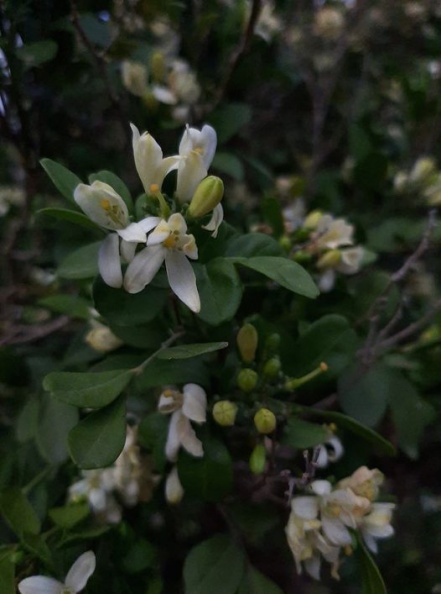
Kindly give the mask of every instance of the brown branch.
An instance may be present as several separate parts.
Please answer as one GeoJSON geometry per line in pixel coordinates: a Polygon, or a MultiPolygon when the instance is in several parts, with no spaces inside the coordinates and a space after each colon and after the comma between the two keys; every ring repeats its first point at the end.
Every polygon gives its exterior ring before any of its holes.
{"type": "Polygon", "coordinates": [[[39,340],[57,331],[66,326],[69,322],[69,316],[61,316],[44,324],[36,326],[16,326],[9,335],[0,340],[0,346],[16,344],[23,344],[39,340]]]}

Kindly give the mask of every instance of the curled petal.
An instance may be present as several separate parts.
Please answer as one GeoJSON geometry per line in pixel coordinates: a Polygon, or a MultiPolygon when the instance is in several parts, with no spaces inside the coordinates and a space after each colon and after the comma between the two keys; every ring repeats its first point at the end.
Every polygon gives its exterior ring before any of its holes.
{"type": "Polygon", "coordinates": [[[194,430],[191,425],[190,421],[183,415],[181,414],[178,425],[179,436],[180,442],[183,448],[189,453],[196,457],[203,457],[203,447],[201,441],[197,437],[194,430]]]}
{"type": "Polygon", "coordinates": [[[135,222],[130,224],[124,229],[118,230],[117,232],[120,237],[128,242],[146,243],[146,233],[143,229],[142,226],[135,222]]]}
{"type": "Polygon", "coordinates": [[[193,384],[186,384],[183,389],[183,402],[182,411],[185,416],[191,420],[201,423],[206,422],[206,417],[207,399],[205,391],[199,385],[193,384]]]}
{"type": "Polygon", "coordinates": [[[201,307],[199,295],[197,288],[195,274],[191,265],[184,254],[180,252],[167,250],[165,259],[167,275],[171,288],[178,298],[190,308],[193,312],[198,313],[201,307]]]}
{"type": "Polygon", "coordinates": [[[121,288],[123,281],[120,259],[119,248],[119,236],[115,233],[110,233],[102,243],[99,249],[98,260],[98,265],[99,271],[105,283],[114,288],[121,288]]]}
{"type": "Polygon", "coordinates": [[[201,227],[209,231],[212,231],[212,238],[217,238],[218,230],[222,222],[224,217],[223,208],[221,204],[218,204],[214,209],[210,220],[206,225],[201,227]]]}
{"type": "Polygon", "coordinates": [[[151,282],[161,266],[165,256],[166,248],[160,245],[156,246],[146,247],[133,258],[127,269],[124,280],[124,288],[130,293],[137,293],[143,290],[145,286],[151,282]]]}
{"type": "Polygon", "coordinates": [[[81,591],[86,585],[88,580],[95,570],[96,562],[95,554],[91,551],[87,551],[80,556],[74,563],[67,574],[65,582],[67,587],[76,593],[81,591]]]}
{"type": "Polygon", "coordinates": [[[18,587],[20,594],[62,594],[64,590],[64,585],[58,581],[52,578],[44,576],[31,576],[19,582],[18,587]]]}

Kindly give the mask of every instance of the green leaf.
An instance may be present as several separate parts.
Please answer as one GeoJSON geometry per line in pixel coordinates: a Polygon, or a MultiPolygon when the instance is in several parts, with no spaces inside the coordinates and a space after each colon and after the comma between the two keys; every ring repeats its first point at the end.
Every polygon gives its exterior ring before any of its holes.
{"type": "Polygon", "coordinates": [[[138,430],[138,437],[141,445],[152,452],[156,470],[162,473],[167,462],[165,454],[165,449],[167,438],[169,424],[170,420],[168,416],[158,412],[155,412],[145,416],[139,425],[138,430]]]}
{"type": "Polygon", "coordinates": [[[330,314],[323,317],[311,324],[295,343],[291,350],[284,355],[284,370],[295,377],[299,377],[311,371],[324,362],[328,363],[329,370],[323,377],[333,377],[340,372],[352,361],[354,351],[356,347],[357,338],[347,319],[340,315],[330,314]]]}
{"type": "Polygon", "coordinates": [[[135,326],[149,322],[154,319],[163,308],[167,298],[168,290],[160,289],[148,285],[144,290],[136,294],[131,294],[123,289],[119,289],[113,288],[105,284],[101,277],[97,277],[93,286],[93,298],[95,307],[103,317],[113,324],[121,326],[135,326]]]}
{"type": "Polygon", "coordinates": [[[40,405],[39,401],[33,394],[21,410],[19,415],[16,429],[17,433],[17,438],[19,442],[25,442],[34,438],[37,430],[38,424],[40,405]]]}
{"type": "Polygon", "coordinates": [[[106,170],[102,170],[98,172],[89,176],[89,182],[92,183],[96,180],[103,182],[111,186],[119,195],[125,203],[130,213],[132,213],[134,209],[133,201],[129,190],[126,185],[117,175],[112,172],[106,170]]]}
{"type": "Polygon", "coordinates": [[[154,566],[157,561],[157,552],[155,548],[151,543],[144,539],[139,539],[131,545],[122,559],[121,563],[124,571],[130,574],[136,574],[154,566]]]}
{"type": "Polygon", "coordinates": [[[285,233],[285,227],[283,215],[281,205],[279,200],[272,196],[267,196],[262,199],[261,206],[264,220],[270,224],[276,237],[279,237],[285,233]]]}
{"type": "Polygon", "coordinates": [[[196,458],[185,452],[181,451],[178,462],[178,474],[185,491],[189,494],[197,497],[206,501],[220,501],[232,490],[233,474],[232,461],[229,452],[223,443],[210,435],[204,429],[199,436],[203,445],[204,456],[201,458],[196,458]]]}
{"type": "Polygon", "coordinates": [[[228,175],[234,179],[239,182],[243,181],[245,173],[243,165],[240,159],[235,155],[231,153],[220,152],[215,154],[212,164],[212,168],[220,172],[228,175]]]}
{"type": "Polygon", "coordinates": [[[36,439],[39,450],[44,459],[53,464],[59,464],[65,461],[68,457],[67,437],[70,430],[76,425],[79,417],[77,409],[67,404],[52,399],[47,394],[41,405],[39,416],[39,421],[36,432],[36,439]]]}
{"type": "Polygon", "coordinates": [[[68,279],[85,279],[95,277],[98,273],[98,252],[102,242],[95,242],[82,247],[69,254],[62,262],[57,269],[57,273],[60,277],[68,279]]]}
{"type": "Polygon", "coordinates": [[[36,557],[42,561],[46,565],[51,565],[51,552],[46,542],[44,536],[32,534],[25,532],[22,537],[22,544],[25,549],[34,557],[36,557]]]}
{"type": "Polygon", "coordinates": [[[83,469],[92,469],[101,468],[111,465],[117,458],[123,449],[126,437],[126,423],[124,399],[120,398],[106,407],[91,413],[70,431],[68,440],[71,457],[78,466],[83,469]]]}
{"type": "Polygon", "coordinates": [[[298,448],[310,448],[323,443],[329,438],[329,432],[323,427],[300,419],[296,417],[291,417],[286,424],[281,441],[283,444],[298,448]]]}
{"type": "Polygon", "coordinates": [[[384,417],[388,402],[390,368],[380,362],[366,370],[359,364],[355,364],[348,369],[339,379],[338,386],[338,393],[339,401],[344,412],[354,418],[361,423],[370,427],[374,426],[384,417]]]}
{"type": "Polygon", "coordinates": [[[144,390],[149,388],[173,384],[196,383],[207,388],[210,384],[210,378],[206,367],[201,359],[196,358],[191,360],[163,360],[155,359],[147,366],[142,374],[135,379],[135,384],[139,390],[144,390]]]}
{"type": "Polygon", "coordinates": [[[2,594],[15,594],[16,590],[15,585],[15,568],[14,564],[9,556],[8,556],[0,560],[0,582],[2,586],[2,594]]]}
{"type": "Polygon", "coordinates": [[[252,114],[251,108],[247,104],[239,103],[230,103],[219,108],[210,115],[209,122],[217,131],[218,143],[221,144],[228,140],[236,134],[251,120],[252,114]]]}
{"type": "Polygon", "coordinates": [[[170,335],[169,330],[164,323],[159,319],[157,319],[148,324],[132,326],[118,325],[110,323],[110,328],[115,335],[119,338],[127,345],[142,349],[156,351],[159,345],[163,343],[170,335]]]}
{"type": "Polygon", "coordinates": [[[56,398],[71,405],[79,407],[96,408],[101,408],[109,404],[117,398],[129,383],[133,376],[132,371],[123,369],[110,371],[93,373],[69,372],[53,372],[47,375],[43,382],[44,389],[48,391],[56,398]]]}
{"type": "Polygon", "coordinates": [[[38,305],[45,307],[57,313],[65,314],[72,318],[77,318],[85,320],[90,320],[90,304],[87,300],[76,295],[62,294],[51,295],[38,300],[38,305]]]}
{"type": "Polygon", "coordinates": [[[168,348],[163,350],[158,353],[157,358],[170,360],[175,359],[185,359],[199,356],[206,353],[213,352],[226,348],[228,346],[228,342],[214,342],[212,343],[188,344],[168,348]]]}
{"type": "Polygon", "coordinates": [[[62,165],[45,157],[40,163],[47,173],[56,187],[64,197],[72,203],[76,205],[73,195],[76,187],[82,183],[81,179],[62,165]]]}
{"type": "Polygon", "coordinates": [[[361,538],[358,538],[358,545],[356,552],[361,572],[362,580],[362,594],[387,594],[387,590],[379,569],[364,544],[361,538]]]}
{"type": "Polygon", "coordinates": [[[238,594],[283,594],[282,590],[273,582],[252,566],[248,566],[238,591],[238,594]]]}
{"type": "Polygon", "coordinates": [[[227,260],[222,258],[218,258],[205,265],[194,265],[197,278],[197,284],[200,296],[201,304],[201,310],[198,315],[201,319],[211,325],[218,325],[231,319],[235,314],[240,304],[242,296],[242,284],[233,264],[227,260]]]}
{"type": "Polygon", "coordinates": [[[77,524],[84,520],[90,513],[90,508],[87,502],[49,509],[49,516],[58,527],[69,530],[77,524]]]}
{"type": "Polygon", "coordinates": [[[201,543],[192,549],[185,560],[183,573],[185,588],[185,594],[235,594],[243,577],[245,566],[245,558],[243,553],[229,537],[224,535],[217,535],[201,543]]]}
{"type": "Polygon", "coordinates": [[[66,221],[93,230],[101,235],[103,234],[103,231],[85,215],[79,212],[67,209],[50,207],[48,208],[41,209],[35,214],[39,215],[43,215],[52,217],[58,220],[66,221]]]}
{"type": "Polygon", "coordinates": [[[20,537],[26,532],[32,534],[38,534],[40,530],[40,521],[35,511],[23,493],[20,488],[12,487],[0,493],[0,510],[5,520],[12,530],[20,537]]]}
{"type": "Polygon", "coordinates": [[[260,256],[282,256],[282,251],[280,246],[276,240],[270,236],[265,234],[255,232],[244,235],[240,235],[231,239],[228,243],[225,252],[225,257],[233,257],[250,258],[260,256]]]}
{"type": "Polygon", "coordinates": [[[281,286],[295,293],[312,298],[316,297],[319,293],[319,291],[308,272],[301,266],[297,263],[289,259],[280,257],[262,256],[263,257],[243,258],[235,258],[231,260],[236,263],[254,270],[263,274],[276,282],[281,286]]]}
{"type": "Polygon", "coordinates": [[[58,46],[56,42],[52,40],[44,40],[32,43],[28,43],[16,49],[16,54],[19,59],[23,61],[27,68],[38,66],[52,60],[56,55],[58,50],[58,46]]]}
{"type": "Polygon", "coordinates": [[[324,411],[317,409],[302,407],[299,409],[311,415],[320,417],[335,423],[338,426],[348,430],[364,439],[373,445],[380,452],[384,455],[392,456],[396,456],[396,449],[393,444],[384,438],[375,431],[361,424],[352,418],[339,412],[329,411],[324,411]]]}

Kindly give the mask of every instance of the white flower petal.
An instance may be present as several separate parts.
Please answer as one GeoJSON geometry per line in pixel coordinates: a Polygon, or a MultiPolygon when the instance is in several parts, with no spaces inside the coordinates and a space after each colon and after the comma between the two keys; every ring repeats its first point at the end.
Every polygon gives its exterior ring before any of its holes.
{"type": "Polygon", "coordinates": [[[215,131],[212,127],[208,125],[204,125],[201,131],[201,134],[203,138],[203,143],[204,147],[203,156],[204,163],[207,169],[208,169],[213,159],[216,150],[217,142],[217,136],[215,131]]]}
{"type": "Polygon", "coordinates": [[[304,561],[306,570],[309,575],[316,580],[320,580],[320,572],[321,560],[319,554],[315,554],[310,558],[304,561]]]}
{"type": "Polygon", "coordinates": [[[87,551],[80,556],[74,563],[67,574],[65,581],[66,586],[72,589],[76,593],[81,591],[86,585],[88,580],[95,570],[96,562],[95,554],[91,551],[87,551]]]}
{"type": "Polygon", "coordinates": [[[31,576],[19,582],[18,587],[20,594],[62,594],[64,589],[64,584],[52,578],[43,576],[31,576]]]}
{"type": "Polygon", "coordinates": [[[98,261],[98,265],[99,271],[105,283],[114,288],[120,288],[123,281],[119,250],[119,236],[115,233],[110,233],[104,240],[99,248],[98,261]]]}
{"type": "Polygon", "coordinates": [[[206,421],[207,398],[204,389],[198,385],[192,383],[190,384],[186,384],[183,388],[183,400],[182,413],[189,419],[201,423],[206,421]]]}
{"type": "Polygon", "coordinates": [[[345,526],[342,521],[337,518],[328,518],[324,515],[322,518],[322,525],[323,531],[325,535],[331,543],[341,546],[350,545],[352,541],[351,536],[348,530],[345,526]]]}
{"type": "Polygon", "coordinates": [[[111,230],[124,229],[129,223],[129,217],[127,207],[123,200],[110,185],[100,181],[94,181],[92,185],[80,184],[75,188],[74,195],[74,200],[91,220],[102,227],[111,230]]]}
{"type": "Polygon", "coordinates": [[[190,201],[198,185],[207,174],[207,169],[204,163],[203,157],[196,151],[192,151],[185,157],[180,160],[178,167],[177,180],[176,195],[180,201],[185,202],[190,201]]]}
{"type": "Polygon", "coordinates": [[[329,459],[332,463],[338,460],[342,457],[344,453],[344,449],[341,440],[337,437],[333,435],[326,443],[328,454],[329,459]]]}
{"type": "Polygon", "coordinates": [[[207,224],[202,226],[202,228],[212,232],[212,238],[217,238],[218,230],[222,222],[224,217],[223,208],[221,204],[218,204],[214,209],[210,220],[207,224]]]}
{"type": "Polygon", "coordinates": [[[189,453],[196,457],[203,457],[203,449],[201,441],[197,438],[194,430],[191,425],[190,421],[185,416],[181,414],[178,423],[178,429],[180,442],[183,448],[189,453]]]}
{"type": "Polygon", "coordinates": [[[117,231],[118,235],[125,241],[129,242],[146,243],[146,233],[143,229],[142,226],[135,222],[129,224],[126,228],[117,231]]]}
{"type": "Polygon", "coordinates": [[[145,233],[147,233],[153,229],[160,223],[161,219],[160,217],[156,217],[150,216],[145,218],[138,222],[138,225],[142,228],[145,233]]]}
{"type": "Polygon", "coordinates": [[[304,520],[312,520],[318,518],[318,512],[319,508],[318,503],[318,498],[316,497],[301,496],[293,498],[291,505],[293,512],[299,517],[304,520]]]}
{"type": "Polygon", "coordinates": [[[320,496],[325,495],[330,493],[332,489],[332,486],[330,482],[325,480],[316,480],[311,483],[311,488],[314,493],[320,496]]]}
{"type": "Polygon", "coordinates": [[[378,546],[376,541],[374,537],[367,532],[363,530],[362,533],[363,538],[369,550],[374,553],[378,553],[378,546]]]}
{"type": "Polygon", "coordinates": [[[156,177],[156,172],[162,161],[162,149],[152,136],[148,133],[140,134],[135,125],[131,124],[132,134],[132,144],[136,169],[141,180],[145,191],[148,195],[151,191],[151,185],[156,184],[161,185],[162,179],[159,183],[156,177]]]}
{"type": "Polygon", "coordinates": [[[121,240],[120,245],[120,250],[121,258],[122,258],[124,262],[128,263],[132,261],[134,257],[136,251],[137,245],[137,243],[133,242],[128,242],[124,240],[121,240]]]}
{"type": "Polygon", "coordinates": [[[179,431],[178,428],[180,421],[183,416],[181,410],[176,410],[172,415],[170,421],[165,449],[165,452],[167,459],[173,462],[176,462],[179,450],[181,444],[179,431]]]}
{"type": "Polygon", "coordinates": [[[201,307],[200,300],[197,288],[195,274],[191,265],[184,254],[180,252],[167,250],[165,259],[167,275],[171,288],[178,298],[190,308],[193,312],[198,313],[201,307]]]}
{"type": "Polygon", "coordinates": [[[153,96],[160,102],[167,105],[175,105],[178,101],[177,97],[171,90],[166,87],[159,85],[152,85],[151,89],[153,96]]]}
{"type": "Polygon", "coordinates": [[[137,254],[129,265],[126,272],[124,280],[124,288],[130,293],[137,293],[143,290],[147,284],[149,284],[154,277],[161,266],[165,256],[166,249],[160,245],[145,248],[137,254]]]}

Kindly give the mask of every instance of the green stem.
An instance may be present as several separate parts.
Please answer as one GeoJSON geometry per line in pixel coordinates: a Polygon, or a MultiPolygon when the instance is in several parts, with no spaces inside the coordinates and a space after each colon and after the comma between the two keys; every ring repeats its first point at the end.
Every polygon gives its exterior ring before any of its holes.
{"type": "Polygon", "coordinates": [[[144,370],[157,356],[160,352],[164,350],[170,346],[179,338],[185,334],[184,330],[183,331],[175,332],[172,336],[162,343],[161,347],[150,356],[138,366],[131,369],[131,372],[137,375],[141,374],[144,370]]]}

